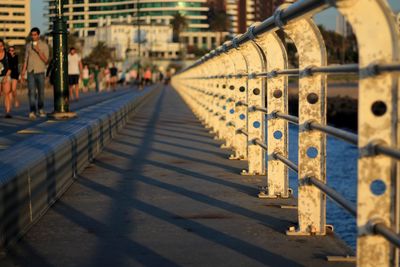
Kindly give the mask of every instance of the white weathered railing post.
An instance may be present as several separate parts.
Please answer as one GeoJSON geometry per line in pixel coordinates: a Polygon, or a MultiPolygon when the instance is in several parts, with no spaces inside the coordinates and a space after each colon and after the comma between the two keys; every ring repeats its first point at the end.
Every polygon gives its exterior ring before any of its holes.
{"type": "MultiPolygon", "coordinates": [[[[273,198],[280,197],[287,198],[289,195],[288,169],[282,162],[274,158],[274,153],[278,153],[288,159],[288,125],[287,121],[273,116],[274,112],[280,112],[288,115],[288,79],[286,75],[271,75],[266,78],[267,84],[266,88],[267,110],[267,134],[268,138],[267,143],[268,151],[267,174],[267,184],[266,191],[259,194],[259,198],[273,198]]],[[[286,51],[282,42],[276,33],[264,33],[257,37],[256,42],[265,53],[267,66],[265,70],[269,73],[279,70],[283,70],[288,68],[288,63],[286,51]]],[[[263,112],[255,111],[263,115],[263,112]]]]}
{"type": "Polygon", "coordinates": [[[228,78],[227,75],[235,73],[234,65],[230,58],[226,53],[222,51],[221,56],[220,54],[222,65],[222,69],[223,73],[221,73],[226,78],[221,79],[221,87],[223,92],[226,97],[225,102],[225,112],[224,112],[226,120],[225,119],[226,130],[225,137],[226,135],[225,144],[221,147],[236,150],[235,138],[235,131],[234,120],[235,114],[230,111],[235,109],[234,95],[233,91],[229,89],[231,84],[232,79],[228,78]]]}
{"type": "Polygon", "coordinates": [[[399,220],[397,210],[400,204],[396,202],[395,194],[399,194],[396,181],[396,163],[389,157],[381,155],[375,155],[373,150],[369,149],[374,143],[379,142],[392,147],[398,147],[399,138],[398,127],[398,76],[391,73],[376,73],[371,66],[378,63],[389,63],[399,61],[399,31],[392,12],[385,0],[366,0],[352,1],[348,0],[338,4],[338,9],[350,23],[356,35],[358,43],[360,75],[359,90],[358,123],[360,156],[358,162],[357,224],[358,228],[357,249],[357,267],[364,267],[393,267],[398,265],[395,249],[384,237],[374,234],[373,227],[374,223],[381,222],[394,229],[398,226],[399,220]]]}
{"type": "Polygon", "coordinates": [[[235,67],[236,75],[241,75],[241,77],[234,77],[230,79],[230,84],[228,90],[232,91],[234,98],[234,108],[228,111],[235,116],[232,117],[234,118],[233,122],[235,126],[235,136],[234,141],[236,150],[235,151],[235,155],[230,159],[236,159],[247,160],[247,137],[240,131],[242,130],[247,131],[247,108],[241,105],[237,105],[238,102],[242,102],[247,103],[247,92],[246,94],[247,86],[247,65],[239,49],[230,50],[227,55],[230,57],[235,67]]]}
{"type": "MultiPolygon", "coordinates": [[[[247,129],[248,137],[247,135],[248,155],[248,170],[244,170],[241,174],[256,175],[266,175],[265,166],[265,150],[253,142],[255,139],[265,141],[265,114],[261,114],[258,112],[254,112],[248,108],[254,106],[265,106],[265,89],[263,77],[258,77],[252,74],[264,72],[265,68],[265,56],[258,46],[253,42],[249,42],[241,46],[240,52],[244,58],[247,65],[247,70],[248,76],[246,92],[247,96],[247,100],[245,103],[241,103],[243,108],[247,110],[247,129]]],[[[239,117],[244,116],[244,114],[240,114],[239,117]]]]}
{"type": "MultiPolygon", "coordinates": [[[[298,190],[298,228],[295,232],[289,231],[286,233],[294,235],[308,235],[312,234],[321,235],[325,235],[326,231],[326,197],[318,188],[306,182],[308,177],[313,177],[324,183],[326,182],[326,137],[324,133],[317,131],[310,131],[306,125],[311,122],[316,122],[322,125],[326,124],[326,74],[317,74],[311,75],[308,71],[303,71],[299,76],[299,126],[298,177],[299,181],[298,190]]],[[[310,18],[303,18],[290,23],[284,27],[285,32],[293,41],[297,49],[299,57],[299,68],[303,70],[312,67],[326,66],[327,60],[325,45],[318,28],[310,18]]],[[[279,18],[281,10],[275,13],[276,22],[283,26],[279,18]]]]}

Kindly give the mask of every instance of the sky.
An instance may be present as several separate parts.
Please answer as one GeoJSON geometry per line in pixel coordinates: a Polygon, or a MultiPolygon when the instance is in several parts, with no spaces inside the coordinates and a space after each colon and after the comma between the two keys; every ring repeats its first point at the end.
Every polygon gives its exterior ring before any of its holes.
{"type": "MultiPolygon", "coordinates": [[[[47,30],[47,24],[46,19],[43,15],[44,7],[45,9],[45,4],[43,0],[31,0],[31,23],[32,27],[34,26],[38,27],[43,30],[47,30]]],[[[334,30],[335,28],[337,11],[333,8],[331,8],[323,12],[322,12],[315,17],[317,24],[322,24],[328,29],[334,30]]],[[[391,5],[392,9],[398,12],[400,11],[400,1],[396,0],[388,0],[389,4],[391,5]]]]}

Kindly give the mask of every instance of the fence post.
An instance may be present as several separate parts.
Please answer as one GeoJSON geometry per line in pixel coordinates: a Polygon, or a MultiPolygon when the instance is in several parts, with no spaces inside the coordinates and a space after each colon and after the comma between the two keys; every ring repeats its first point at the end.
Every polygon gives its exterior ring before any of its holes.
{"type": "Polygon", "coordinates": [[[211,106],[212,110],[210,114],[211,133],[216,134],[215,139],[219,138],[221,131],[220,127],[219,126],[219,119],[221,112],[220,113],[219,98],[219,90],[215,87],[214,82],[214,78],[211,78],[211,76],[214,76],[216,71],[215,63],[218,59],[218,57],[214,57],[207,61],[208,65],[207,63],[204,67],[205,71],[206,70],[204,74],[206,83],[207,83],[208,89],[209,102],[211,106]]]}
{"type": "Polygon", "coordinates": [[[231,84],[231,79],[227,76],[230,74],[235,74],[235,69],[233,63],[228,55],[224,51],[221,55],[222,64],[224,78],[222,79],[221,86],[225,96],[226,96],[225,103],[225,115],[226,121],[225,119],[226,131],[225,135],[226,137],[226,143],[221,148],[227,148],[231,149],[235,151],[236,149],[236,145],[234,141],[235,134],[234,117],[234,111],[232,114],[231,110],[234,110],[235,104],[233,91],[229,89],[231,84]]]}
{"type": "MultiPolygon", "coordinates": [[[[309,18],[304,18],[290,23],[285,26],[284,30],[293,41],[297,49],[299,57],[299,68],[305,70],[300,73],[299,80],[299,126],[298,177],[299,181],[298,192],[298,229],[294,232],[288,231],[287,233],[291,235],[308,235],[312,234],[321,235],[325,235],[326,231],[326,196],[317,188],[307,183],[305,179],[311,176],[319,180],[324,183],[326,182],[326,135],[320,132],[308,130],[307,124],[312,121],[325,125],[326,123],[326,75],[322,74],[316,74],[312,75],[306,69],[315,66],[325,66],[327,62],[325,45],[322,36],[314,22],[309,18]]],[[[279,10],[274,17],[279,21],[279,10]]]]}
{"type": "Polygon", "coordinates": [[[192,100],[196,108],[198,116],[199,116],[204,126],[208,124],[209,117],[209,113],[208,109],[204,106],[204,103],[207,103],[207,97],[205,93],[204,82],[202,78],[203,74],[203,65],[196,67],[195,72],[196,77],[197,77],[196,81],[198,81],[195,86],[191,85],[190,85],[193,90],[194,94],[192,100]]]}
{"type": "MultiPolygon", "coordinates": [[[[289,197],[289,192],[288,169],[281,161],[277,160],[273,157],[273,153],[278,153],[288,159],[288,125],[287,121],[273,116],[273,112],[280,112],[288,115],[288,79],[286,75],[270,75],[267,79],[267,90],[266,94],[267,104],[267,144],[268,150],[267,173],[267,187],[265,192],[260,192],[259,198],[273,198],[280,197],[285,198],[289,197]]],[[[266,71],[270,73],[277,70],[288,69],[288,63],[286,51],[282,42],[275,32],[262,34],[256,38],[256,42],[264,52],[266,59],[266,71]]]]}
{"type": "Polygon", "coordinates": [[[381,222],[395,230],[399,223],[398,212],[396,212],[400,204],[396,200],[396,194],[400,193],[396,190],[396,178],[398,183],[399,176],[396,177],[396,162],[387,156],[373,154],[373,150],[369,149],[374,143],[379,142],[392,147],[398,147],[398,75],[390,73],[377,73],[372,66],[377,63],[389,63],[399,60],[399,32],[393,14],[385,0],[366,0],[352,1],[348,0],[338,6],[338,10],[343,14],[350,23],[357,37],[358,44],[360,73],[358,114],[359,144],[358,174],[357,217],[358,234],[357,243],[357,267],[363,267],[382,266],[380,267],[399,266],[395,248],[384,237],[374,234],[373,227],[374,223],[381,222]]]}
{"type": "Polygon", "coordinates": [[[232,78],[228,90],[231,90],[234,96],[234,102],[235,106],[234,109],[229,110],[230,113],[234,114],[235,134],[234,141],[236,145],[236,150],[234,156],[230,157],[230,159],[234,159],[247,160],[247,137],[240,130],[247,131],[247,109],[245,106],[237,105],[238,102],[247,103],[247,69],[247,65],[240,51],[241,48],[237,47],[236,49],[228,51],[228,55],[231,59],[235,67],[235,74],[242,76],[232,78]]]}
{"type": "MultiPolygon", "coordinates": [[[[247,110],[248,122],[247,126],[248,166],[248,171],[243,170],[242,174],[255,175],[265,175],[265,152],[263,148],[254,143],[255,138],[264,142],[265,138],[265,114],[259,112],[255,112],[249,107],[258,106],[265,106],[265,94],[264,81],[262,77],[257,77],[252,74],[264,72],[266,63],[265,62],[263,53],[257,45],[252,41],[242,45],[239,51],[244,58],[247,65],[247,69],[248,77],[246,90],[247,100],[243,109],[247,110]]],[[[246,114],[239,114],[239,118],[242,119],[246,114]]],[[[252,27],[250,27],[248,33],[248,34],[252,34],[252,27]]],[[[253,39],[255,39],[253,34],[253,39]]]]}
{"type": "Polygon", "coordinates": [[[216,58],[212,59],[213,70],[213,74],[214,78],[212,80],[214,89],[217,94],[216,99],[217,97],[217,102],[218,114],[216,123],[218,128],[217,134],[217,138],[225,141],[226,137],[226,124],[225,109],[226,109],[225,105],[226,97],[225,92],[222,87],[221,80],[222,79],[216,77],[221,74],[221,69],[222,63],[222,59],[220,55],[219,54],[216,58]]]}

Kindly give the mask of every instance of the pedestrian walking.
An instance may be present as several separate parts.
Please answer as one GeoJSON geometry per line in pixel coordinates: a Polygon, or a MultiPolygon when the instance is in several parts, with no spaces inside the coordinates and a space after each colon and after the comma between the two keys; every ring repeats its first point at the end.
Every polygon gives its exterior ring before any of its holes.
{"type": "Polygon", "coordinates": [[[114,63],[112,63],[110,69],[109,68],[110,78],[110,84],[113,91],[116,91],[116,89],[118,78],[118,70],[114,63]]]}
{"type": "Polygon", "coordinates": [[[81,58],[77,53],[75,48],[71,46],[70,51],[68,55],[68,69],[69,91],[69,96],[71,101],[73,101],[74,97],[73,93],[75,92],[75,97],[76,101],[79,101],[79,81],[83,69],[82,65],[81,58]]]}
{"type": "Polygon", "coordinates": [[[144,81],[145,85],[147,85],[151,83],[152,75],[152,73],[150,69],[151,68],[147,68],[144,74],[144,81]]]}
{"type": "Polygon", "coordinates": [[[89,79],[90,78],[89,73],[89,69],[87,64],[85,64],[82,72],[83,89],[83,92],[87,92],[88,91],[89,79]]]}
{"type": "Polygon", "coordinates": [[[137,84],[137,73],[136,69],[131,69],[129,72],[130,79],[132,80],[134,84],[137,84]]]}
{"type": "Polygon", "coordinates": [[[105,87],[108,92],[110,89],[110,72],[109,67],[106,66],[103,71],[103,79],[104,77],[103,81],[105,81],[105,87]]]}
{"type": "Polygon", "coordinates": [[[36,119],[36,112],[38,108],[39,114],[42,118],[46,116],[44,109],[44,95],[45,79],[46,65],[48,64],[49,54],[49,48],[46,42],[42,41],[40,38],[40,32],[39,28],[35,27],[30,30],[30,36],[32,40],[26,47],[25,58],[23,67],[21,73],[21,81],[25,80],[25,74],[27,71],[28,88],[29,102],[30,108],[29,119],[36,119]]]}
{"type": "Polygon", "coordinates": [[[12,97],[10,85],[10,77],[11,71],[9,68],[8,57],[4,42],[1,38],[0,41],[0,90],[3,92],[4,96],[5,114],[5,118],[12,118],[11,113],[11,99],[12,97]]]}
{"type": "Polygon", "coordinates": [[[101,72],[100,68],[98,64],[96,64],[94,69],[93,71],[93,75],[95,84],[95,88],[96,92],[100,92],[100,72],[101,72]]]}
{"type": "Polygon", "coordinates": [[[8,50],[8,59],[9,67],[11,71],[10,77],[11,79],[11,84],[12,102],[14,105],[14,107],[18,108],[19,106],[19,102],[17,94],[17,90],[19,78],[19,74],[18,56],[16,53],[15,48],[14,46],[10,46],[8,50]]]}

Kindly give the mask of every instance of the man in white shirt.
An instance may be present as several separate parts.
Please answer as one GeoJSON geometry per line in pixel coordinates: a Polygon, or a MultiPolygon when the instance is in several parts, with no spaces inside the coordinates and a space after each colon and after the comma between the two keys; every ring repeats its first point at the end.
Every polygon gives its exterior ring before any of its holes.
{"type": "Polygon", "coordinates": [[[72,46],[68,55],[68,69],[69,85],[69,89],[70,101],[73,101],[74,99],[73,95],[73,91],[75,91],[75,97],[78,102],[79,98],[79,81],[83,68],[81,60],[81,57],[76,53],[76,49],[72,46]]]}

